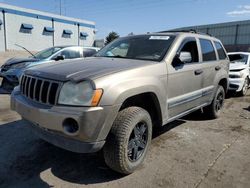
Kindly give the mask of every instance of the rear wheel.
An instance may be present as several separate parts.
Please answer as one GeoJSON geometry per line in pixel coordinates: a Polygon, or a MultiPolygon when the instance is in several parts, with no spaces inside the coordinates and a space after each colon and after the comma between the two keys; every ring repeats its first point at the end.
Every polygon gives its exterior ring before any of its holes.
{"type": "Polygon", "coordinates": [[[210,105],[204,108],[204,111],[208,117],[214,119],[219,117],[220,115],[221,110],[224,104],[225,95],[225,91],[223,87],[219,85],[217,89],[216,93],[212,102],[210,105]]]}
{"type": "Polygon", "coordinates": [[[246,78],[243,85],[242,90],[239,92],[241,96],[245,96],[247,93],[249,86],[249,80],[250,79],[246,78]]]}
{"type": "Polygon", "coordinates": [[[116,120],[115,120],[107,139],[106,143],[104,147],[104,158],[107,165],[112,169],[123,174],[129,174],[133,172],[142,164],[144,160],[150,144],[152,135],[152,124],[151,119],[149,113],[145,110],[141,108],[137,107],[128,107],[118,113],[116,120]]]}

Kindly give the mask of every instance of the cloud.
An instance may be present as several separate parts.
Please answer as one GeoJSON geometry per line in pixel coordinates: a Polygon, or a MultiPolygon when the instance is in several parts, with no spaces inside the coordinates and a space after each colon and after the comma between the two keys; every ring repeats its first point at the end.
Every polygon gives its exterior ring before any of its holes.
{"type": "Polygon", "coordinates": [[[237,10],[232,11],[228,12],[227,11],[227,15],[235,17],[236,16],[241,16],[250,15],[250,5],[239,5],[237,10]]]}

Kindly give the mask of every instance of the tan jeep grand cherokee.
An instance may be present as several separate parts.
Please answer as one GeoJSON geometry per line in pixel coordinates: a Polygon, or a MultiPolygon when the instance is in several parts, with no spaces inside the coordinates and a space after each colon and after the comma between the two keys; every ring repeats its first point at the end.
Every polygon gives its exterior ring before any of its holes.
{"type": "Polygon", "coordinates": [[[190,32],[169,32],[167,33],[157,33],[124,37],[114,41],[102,49],[95,57],[87,59],[65,61],[64,63],[53,65],[45,65],[27,70],[22,77],[20,86],[15,88],[11,97],[11,107],[21,115],[24,121],[43,139],[59,147],[76,152],[84,153],[97,151],[103,148],[104,156],[107,165],[118,172],[126,174],[132,173],[144,160],[151,141],[153,126],[162,126],[189,113],[202,108],[206,114],[213,118],[219,117],[228,85],[228,77],[229,61],[223,46],[219,40],[207,35],[190,32]]]}

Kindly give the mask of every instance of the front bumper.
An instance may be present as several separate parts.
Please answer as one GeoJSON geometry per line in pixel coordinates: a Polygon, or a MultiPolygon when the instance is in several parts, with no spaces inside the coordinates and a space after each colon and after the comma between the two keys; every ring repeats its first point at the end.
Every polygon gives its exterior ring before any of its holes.
{"type": "Polygon", "coordinates": [[[237,92],[241,91],[243,87],[245,79],[243,78],[229,78],[229,90],[233,90],[237,92]]]}
{"type": "Polygon", "coordinates": [[[42,104],[37,103],[28,99],[20,94],[18,87],[11,93],[11,109],[19,113],[25,121],[27,121],[31,128],[43,139],[57,146],[74,152],[85,153],[95,152],[101,149],[105,142],[106,137],[108,134],[114,120],[119,109],[119,106],[93,107],[80,107],[58,106],[46,106],[42,104]],[[74,135],[68,134],[63,127],[63,122],[68,118],[74,119],[78,123],[79,129],[74,135]]]}

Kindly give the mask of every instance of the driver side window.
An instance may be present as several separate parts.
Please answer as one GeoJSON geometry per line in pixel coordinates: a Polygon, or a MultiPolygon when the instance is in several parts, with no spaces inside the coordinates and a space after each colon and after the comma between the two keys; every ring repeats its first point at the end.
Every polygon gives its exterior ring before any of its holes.
{"type": "Polygon", "coordinates": [[[69,59],[80,58],[80,51],[78,50],[68,49],[66,49],[62,51],[57,55],[59,56],[63,56],[65,60],[66,59],[69,59]]]}
{"type": "Polygon", "coordinates": [[[184,52],[189,52],[191,55],[192,59],[190,63],[197,62],[199,62],[199,57],[198,52],[197,43],[195,38],[188,38],[184,40],[179,50],[178,51],[179,53],[184,52]]]}

